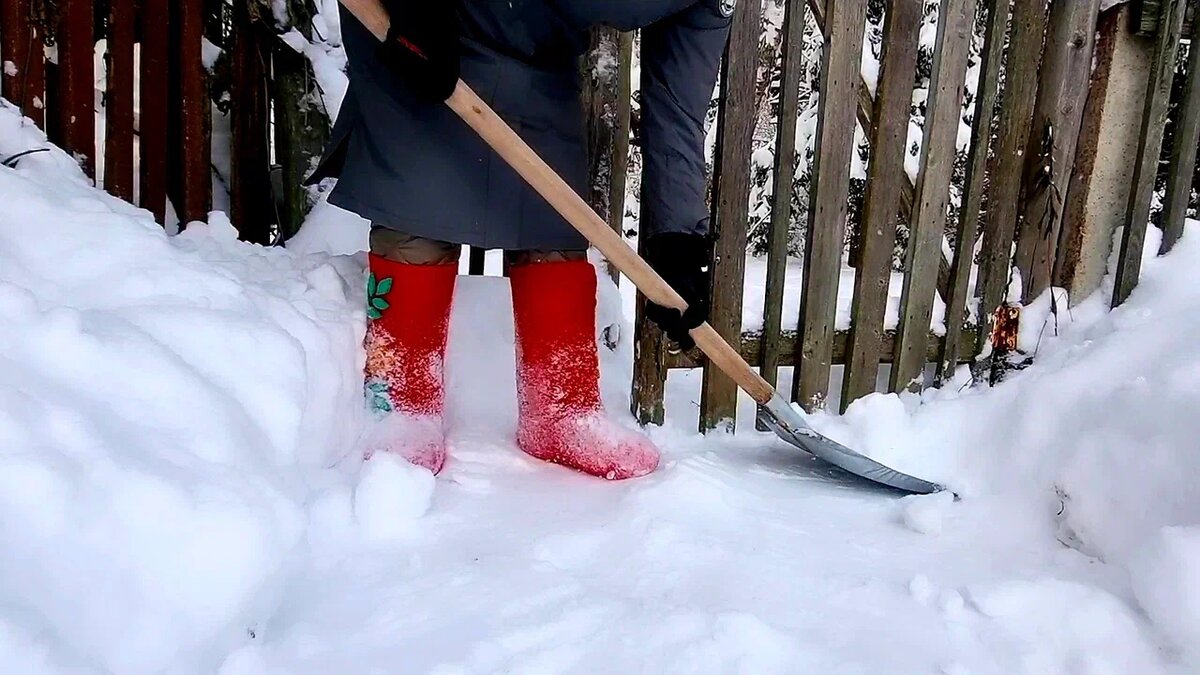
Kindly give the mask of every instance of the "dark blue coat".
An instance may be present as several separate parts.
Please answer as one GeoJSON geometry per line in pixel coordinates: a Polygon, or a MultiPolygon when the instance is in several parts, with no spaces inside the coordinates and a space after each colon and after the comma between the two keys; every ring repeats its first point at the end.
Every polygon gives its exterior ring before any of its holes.
{"type": "MultiPolygon", "coordinates": [[[[708,227],[703,124],[728,34],[732,0],[461,0],[463,79],[581,194],[588,183],[578,63],[588,44],[588,29],[601,23],[624,30],[641,29],[643,184],[646,217],[642,234],[665,231],[705,233],[708,227]]],[[[342,11],[343,40],[349,59],[349,89],[325,156],[313,178],[340,177],[329,200],[380,225],[427,238],[509,250],[585,248],[586,242],[446,106],[418,103],[375,57],[376,40],[358,21],[342,11]]]]}

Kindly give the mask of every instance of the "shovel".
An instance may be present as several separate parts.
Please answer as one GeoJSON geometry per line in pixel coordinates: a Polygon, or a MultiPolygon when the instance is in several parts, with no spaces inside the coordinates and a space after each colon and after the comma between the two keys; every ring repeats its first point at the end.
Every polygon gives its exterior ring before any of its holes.
{"type": "MultiPolygon", "coordinates": [[[[594,246],[653,303],[683,311],[688,305],[622,238],[461,79],[446,104],[459,116],[544,199],[594,246]]],[[[787,443],[851,473],[897,490],[912,493],[927,494],[944,490],[940,485],[899,472],[854,451],[818,433],[809,426],[800,412],[775,391],[710,324],[705,323],[689,332],[692,338],[708,359],[758,403],[758,419],[787,443]]],[[[380,0],[339,0],[380,41],[386,39],[390,20],[380,0]]]]}

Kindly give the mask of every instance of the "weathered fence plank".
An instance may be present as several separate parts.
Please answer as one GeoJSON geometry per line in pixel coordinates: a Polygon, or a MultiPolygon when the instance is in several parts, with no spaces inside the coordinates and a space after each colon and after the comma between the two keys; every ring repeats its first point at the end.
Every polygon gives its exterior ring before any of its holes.
{"type": "Polygon", "coordinates": [[[178,21],[178,69],[176,75],[179,79],[180,105],[180,139],[181,187],[179,210],[181,225],[194,220],[204,220],[211,206],[212,185],[211,180],[210,119],[211,111],[208,97],[207,76],[201,57],[204,22],[204,0],[178,0],[176,17],[178,21]]]}
{"type": "Polygon", "coordinates": [[[243,240],[264,245],[269,244],[273,236],[272,227],[277,220],[271,186],[268,139],[269,127],[269,103],[267,79],[269,55],[264,26],[251,12],[249,3],[236,3],[231,9],[232,30],[230,37],[231,100],[230,119],[233,151],[231,159],[230,195],[232,220],[243,240]]]}
{"type": "Polygon", "coordinates": [[[881,66],[875,102],[875,118],[878,122],[870,134],[870,155],[862,220],[857,244],[860,255],[853,296],[848,350],[841,402],[843,412],[852,401],[875,391],[883,342],[885,316],[902,189],[909,182],[904,166],[910,109],[916,72],[919,30],[922,20],[922,5],[908,0],[890,0],[886,12],[880,61],[881,66]]]}
{"type": "Polygon", "coordinates": [[[26,80],[27,74],[24,66],[30,55],[30,29],[28,9],[28,0],[0,0],[0,86],[0,94],[16,104],[24,107],[24,99],[23,84],[26,80]],[[12,64],[11,68],[6,64],[12,64]]]}
{"type": "Polygon", "coordinates": [[[10,63],[12,68],[0,68],[0,80],[3,84],[0,90],[6,98],[20,107],[23,114],[42,127],[45,121],[45,66],[42,34],[32,19],[32,0],[0,0],[0,63],[10,63]]]}
{"type": "Polygon", "coordinates": [[[796,131],[799,109],[799,85],[803,67],[803,48],[806,6],[803,0],[788,0],[784,15],[780,94],[774,165],[774,190],[768,236],[769,241],[764,310],[764,328],[761,341],[762,363],[759,373],[773,386],[777,386],[778,366],[781,352],[782,312],[787,260],[787,241],[792,214],[792,198],[795,173],[796,131]]]}
{"type": "Polygon", "coordinates": [[[1162,218],[1163,236],[1158,255],[1167,254],[1182,236],[1187,208],[1190,200],[1192,180],[1195,174],[1197,150],[1200,145],[1200,41],[1200,22],[1193,22],[1189,50],[1186,80],[1182,99],[1178,108],[1180,116],[1176,123],[1162,218]]]}
{"type": "Polygon", "coordinates": [[[1155,178],[1162,147],[1163,137],[1175,67],[1175,59],[1184,18],[1185,0],[1163,0],[1155,44],[1154,61],[1146,88],[1145,102],[1138,150],[1135,161],[1132,187],[1114,282],[1112,306],[1118,306],[1128,298],[1139,278],[1146,229],[1149,221],[1155,178]]]}
{"type": "MultiPolygon", "coordinates": [[[[721,98],[718,116],[718,144],[713,177],[712,228],[718,235],[712,267],[713,288],[710,323],[727,341],[740,339],[750,179],[750,162],[756,111],[754,104],[758,57],[758,39],[761,29],[761,2],[742,2],[737,6],[721,73],[721,98]]],[[[738,388],[734,382],[716,367],[705,367],[701,392],[700,429],[705,431],[723,427],[732,432],[735,425],[738,388]]]]}
{"type": "Polygon", "coordinates": [[[988,150],[991,144],[991,131],[996,109],[1010,6],[1009,0],[990,0],[987,4],[987,14],[981,58],[979,83],[976,90],[972,138],[967,161],[963,198],[957,225],[954,257],[949,288],[946,296],[945,335],[937,362],[936,380],[943,383],[952,376],[958,365],[966,322],[966,304],[980,218],[982,211],[988,150]]]}
{"type": "Polygon", "coordinates": [[[984,225],[978,287],[980,298],[978,322],[979,343],[983,345],[990,336],[994,312],[1002,303],[1009,282],[1011,248],[1016,228],[1025,151],[1032,121],[1046,18],[1046,7],[1043,0],[1017,0],[1014,5],[1012,33],[1008,52],[1003,101],[998,130],[998,146],[989,169],[988,207],[984,225]]]}
{"type": "MultiPolygon", "coordinates": [[[[588,58],[581,61],[583,83],[582,104],[588,120],[587,135],[590,187],[588,198],[590,205],[601,214],[614,230],[620,232],[623,223],[631,112],[631,66],[632,34],[605,27],[593,30],[588,58]]],[[[619,282],[619,272],[610,265],[608,271],[614,282],[619,282]]]]}
{"type": "Polygon", "coordinates": [[[107,43],[107,75],[104,111],[106,121],[103,187],[110,193],[127,201],[133,201],[134,193],[133,157],[134,141],[134,79],[135,9],[134,0],[110,0],[109,27],[107,43]]]}
{"type": "Polygon", "coordinates": [[[890,379],[890,390],[920,390],[922,372],[926,363],[927,343],[941,256],[941,242],[944,232],[965,84],[964,80],[975,9],[975,0],[943,0],[939,16],[937,39],[921,153],[921,166],[917,181],[916,200],[910,222],[910,233],[901,303],[896,349],[890,379]]]}
{"type": "Polygon", "coordinates": [[[1069,2],[1053,2],[1051,6],[1032,128],[1026,151],[1026,164],[1019,235],[1014,261],[1023,279],[1023,302],[1029,302],[1048,288],[1051,282],[1063,210],[1063,200],[1072,171],[1085,102],[1088,94],[1099,5],[1099,0],[1073,0],[1069,2]]]}
{"type": "Polygon", "coordinates": [[[820,83],[819,119],[815,144],[800,320],[801,362],[793,386],[793,398],[808,410],[823,408],[827,397],[832,356],[834,324],[848,206],[849,164],[853,152],[861,52],[865,21],[865,0],[829,0],[826,16],[826,35],[823,47],[820,83]]]}
{"type": "Polygon", "coordinates": [[[95,176],[95,132],[94,20],[92,3],[87,0],[60,0],[58,7],[60,13],[57,34],[58,69],[57,86],[57,114],[62,147],[76,158],[87,175],[95,176]]]}
{"type": "MultiPolygon", "coordinates": [[[[634,360],[634,369],[631,388],[631,412],[640,424],[663,425],[665,412],[664,407],[665,384],[667,376],[666,357],[666,341],[661,331],[645,317],[645,309],[647,300],[640,291],[636,294],[635,307],[634,360]]],[[[638,254],[646,257],[646,237],[639,237],[638,254]]],[[[640,222],[646,222],[647,200],[643,198],[641,202],[640,222]]]]}
{"type": "Polygon", "coordinates": [[[160,224],[165,224],[169,148],[168,141],[168,98],[164,93],[169,91],[170,77],[170,0],[143,0],[141,18],[139,134],[140,164],[140,205],[149,210],[160,224]]]}

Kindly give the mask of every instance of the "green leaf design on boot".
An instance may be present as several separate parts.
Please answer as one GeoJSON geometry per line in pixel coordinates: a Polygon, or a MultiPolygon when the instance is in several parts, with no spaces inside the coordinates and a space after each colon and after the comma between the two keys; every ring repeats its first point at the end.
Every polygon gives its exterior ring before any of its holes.
{"type": "Polygon", "coordinates": [[[366,288],[368,301],[367,306],[367,315],[370,319],[375,320],[380,319],[384,310],[388,309],[390,305],[384,297],[392,290],[393,284],[393,278],[386,278],[381,280],[377,280],[374,273],[368,275],[366,288]]]}
{"type": "Polygon", "coordinates": [[[378,379],[373,379],[366,382],[366,394],[368,406],[371,411],[377,414],[384,414],[393,412],[394,408],[389,396],[387,383],[378,379]]]}

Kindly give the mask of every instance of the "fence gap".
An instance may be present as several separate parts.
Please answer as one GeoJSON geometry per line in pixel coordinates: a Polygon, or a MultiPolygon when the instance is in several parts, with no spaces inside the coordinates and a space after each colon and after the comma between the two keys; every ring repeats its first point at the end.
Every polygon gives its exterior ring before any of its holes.
{"type": "Polygon", "coordinates": [[[803,46],[806,21],[806,6],[804,0],[787,0],[782,30],[783,34],[780,94],[774,165],[772,210],[768,234],[768,258],[766,278],[760,373],[773,387],[777,387],[782,345],[782,312],[788,253],[788,237],[792,215],[792,199],[795,174],[796,132],[799,110],[799,87],[803,66],[803,46]]]}
{"type": "Polygon", "coordinates": [[[109,10],[106,59],[107,73],[104,112],[106,121],[103,182],[105,190],[121,199],[132,202],[134,197],[134,77],[135,11],[134,0],[109,0],[109,10]]]}
{"type": "Polygon", "coordinates": [[[800,315],[799,368],[793,382],[793,398],[809,411],[824,407],[828,391],[833,349],[834,328],[846,219],[851,154],[855,151],[854,136],[858,98],[861,88],[860,62],[865,22],[866,0],[828,0],[820,82],[819,120],[816,135],[800,315]]]}
{"type": "MultiPolygon", "coordinates": [[[[1004,300],[1009,281],[1011,248],[1016,228],[1025,151],[1032,122],[1046,19],[1046,5],[1040,0],[1015,3],[1012,32],[1007,58],[1003,99],[998,131],[998,144],[989,167],[989,187],[977,292],[980,297],[977,331],[977,341],[982,350],[990,337],[994,313],[1004,300]]],[[[979,368],[990,371],[990,360],[984,359],[979,368]]]]}
{"type": "Polygon", "coordinates": [[[940,9],[927,115],[925,121],[915,204],[910,222],[910,233],[895,350],[889,386],[891,391],[919,391],[922,386],[922,372],[927,361],[929,330],[936,291],[951,181],[956,153],[956,138],[961,119],[965,72],[975,13],[975,0],[943,0],[940,9]]]}
{"type": "MultiPolygon", "coordinates": [[[[711,226],[718,236],[712,267],[713,288],[710,323],[722,337],[734,344],[740,339],[742,328],[742,305],[750,182],[750,165],[756,110],[754,105],[758,59],[758,40],[761,29],[761,2],[741,2],[738,6],[733,19],[729,41],[721,71],[721,97],[718,115],[718,146],[713,177],[712,216],[711,226]]],[[[736,421],[737,385],[714,365],[705,364],[701,394],[700,431],[723,427],[732,432],[736,421]]]]}
{"type": "Polygon", "coordinates": [[[860,256],[855,282],[841,403],[843,412],[852,401],[875,391],[884,336],[884,325],[902,189],[909,182],[904,166],[911,105],[916,73],[919,31],[923,18],[922,5],[905,0],[891,0],[886,8],[874,116],[876,123],[870,134],[870,154],[862,219],[857,245],[860,256]]]}
{"type": "Polygon", "coordinates": [[[1180,117],[1175,128],[1174,146],[1172,150],[1162,217],[1163,237],[1159,252],[1159,256],[1169,252],[1182,235],[1196,167],[1197,149],[1200,144],[1200,42],[1200,20],[1193,19],[1185,85],[1178,110],[1180,117]]]}
{"type": "Polygon", "coordinates": [[[992,0],[987,3],[987,13],[980,67],[980,78],[975,95],[972,138],[968,156],[962,203],[959,213],[949,289],[946,296],[945,335],[938,358],[936,380],[942,384],[953,376],[964,350],[963,340],[972,338],[966,332],[967,311],[966,305],[971,273],[975,258],[975,247],[983,204],[988,151],[991,145],[991,132],[997,104],[1010,5],[1009,0],[992,0]]]}

